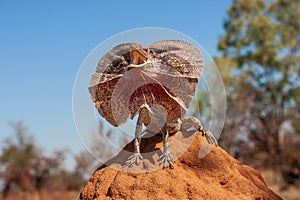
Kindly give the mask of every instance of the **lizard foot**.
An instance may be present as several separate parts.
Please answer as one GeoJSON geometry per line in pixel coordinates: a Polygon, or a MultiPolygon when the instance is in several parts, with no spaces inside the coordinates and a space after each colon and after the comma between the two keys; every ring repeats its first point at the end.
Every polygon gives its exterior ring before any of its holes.
{"type": "Polygon", "coordinates": [[[173,165],[174,159],[171,155],[169,151],[164,151],[162,155],[160,156],[158,160],[159,164],[163,164],[163,169],[166,168],[167,164],[169,164],[169,166],[172,170],[174,167],[173,165]]]}
{"type": "Polygon", "coordinates": [[[129,166],[133,165],[134,163],[138,165],[140,160],[144,159],[143,158],[140,153],[133,153],[128,159],[126,162],[126,165],[129,166]]]}
{"type": "Polygon", "coordinates": [[[217,146],[218,146],[218,143],[216,139],[212,133],[210,131],[206,130],[199,130],[202,132],[202,136],[205,136],[206,139],[209,144],[213,144],[217,146]]]}

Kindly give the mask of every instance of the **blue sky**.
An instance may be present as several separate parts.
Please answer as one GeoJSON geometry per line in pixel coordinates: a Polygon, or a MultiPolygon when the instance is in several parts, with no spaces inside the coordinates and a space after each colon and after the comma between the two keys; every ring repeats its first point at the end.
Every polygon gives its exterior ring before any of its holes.
{"type": "MultiPolygon", "coordinates": [[[[223,22],[226,16],[226,9],[232,4],[230,0],[195,1],[177,1],[181,3],[174,3],[175,1],[37,1],[0,1],[0,92],[1,96],[0,111],[0,141],[11,135],[14,131],[6,124],[10,121],[23,120],[29,127],[29,133],[34,135],[35,141],[47,151],[51,151],[57,148],[68,148],[71,152],[76,153],[85,149],[77,136],[72,114],[72,96],[73,84],[78,70],[85,58],[93,48],[110,36],[129,29],[144,27],[160,27],[173,29],[188,35],[204,47],[211,56],[217,55],[217,46],[218,38],[223,32],[223,22]]],[[[0,147],[4,144],[0,142],[0,147]]]]}

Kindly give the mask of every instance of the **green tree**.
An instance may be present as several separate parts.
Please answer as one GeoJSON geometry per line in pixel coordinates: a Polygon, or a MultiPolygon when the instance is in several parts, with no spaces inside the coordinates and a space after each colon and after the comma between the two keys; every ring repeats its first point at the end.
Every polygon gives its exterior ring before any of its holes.
{"type": "MultiPolygon", "coordinates": [[[[238,124],[240,129],[239,132],[247,132],[253,151],[256,155],[260,152],[265,152],[269,155],[265,159],[267,165],[277,167],[278,171],[282,165],[284,165],[279,142],[279,132],[281,124],[288,120],[295,121],[299,121],[300,117],[300,103],[299,99],[300,83],[300,1],[280,0],[269,1],[257,0],[245,1],[247,0],[234,0],[228,11],[228,16],[224,23],[225,33],[219,40],[219,48],[223,54],[223,60],[219,66],[222,68],[222,63],[231,62],[231,72],[235,75],[232,80],[238,82],[238,85],[232,84],[234,92],[229,94],[235,96],[231,101],[240,103],[242,106],[233,107],[230,111],[233,115],[239,113],[244,113],[242,124],[238,124]]],[[[281,170],[283,177],[286,178],[286,172],[281,170]]]]}

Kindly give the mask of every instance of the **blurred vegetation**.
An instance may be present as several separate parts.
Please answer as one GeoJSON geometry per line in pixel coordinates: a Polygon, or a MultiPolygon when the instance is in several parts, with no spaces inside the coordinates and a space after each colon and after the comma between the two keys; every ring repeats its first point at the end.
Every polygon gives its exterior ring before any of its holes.
{"type": "MultiPolygon", "coordinates": [[[[46,154],[42,148],[35,143],[33,137],[28,132],[28,128],[22,121],[8,123],[12,128],[14,133],[12,137],[5,139],[2,143],[0,151],[0,199],[49,199],[73,199],[78,197],[80,190],[94,171],[102,164],[93,157],[86,151],[80,152],[76,155],[72,154],[75,164],[74,168],[70,170],[65,165],[65,159],[69,151],[65,149],[55,151],[50,154],[46,154]]],[[[116,139],[113,135],[111,130],[105,129],[100,120],[96,135],[93,135],[95,142],[92,147],[93,155],[106,160],[114,155],[111,145],[107,145],[107,142],[116,139]]],[[[118,141],[125,144],[129,141],[119,136],[118,141]]]]}
{"type": "Polygon", "coordinates": [[[227,17],[224,23],[225,32],[219,39],[218,48],[223,55],[214,59],[222,74],[227,94],[227,114],[225,126],[219,142],[231,154],[243,162],[261,169],[273,169],[281,175],[283,189],[290,184],[299,184],[300,170],[300,141],[299,137],[300,129],[300,32],[300,1],[280,0],[269,1],[257,0],[234,0],[227,12],[227,17]]]}
{"type": "MultiPolygon", "coordinates": [[[[67,150],[61,150],[54,152],[50,155],[46,155],[41,147],[35,144],[34,140],[28,133],[28,129],[22,121],[10,123],[10,125],[14,131],[14,137],[6,139],[1,150],[0,159],[0,183],[2,183],[2,194],[4,199],[12,197],[16,198],[26,194],[35,194],[36,199],[43,199],[42,193],[50,194],[55,191],[60,191],[64,192],[69,191],[79,191],[92,171],[95,167],[95,160],[91,158],[89,154],[85,153],[79,153],[79,155],[73,155],[76,162],[75,168],[71,171],[66,170],[63,164],[67,150]]],[[[30,196],[29,200],[34,196],[30,196]]],[[[54,199],[49,197],[46,199],[54,199]]]]}

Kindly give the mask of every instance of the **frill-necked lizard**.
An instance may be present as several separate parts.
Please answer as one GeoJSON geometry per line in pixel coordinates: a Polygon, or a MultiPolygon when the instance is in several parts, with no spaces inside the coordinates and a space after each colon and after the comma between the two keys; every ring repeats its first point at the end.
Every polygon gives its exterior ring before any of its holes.
{"type": "Polygon", "coordinates": [[[161,133],[163,137],[163,143],[164,149],[160,159],[164,168],[168,163],[172,169],[173,158],[170,153],[169,145],[168,141],[169,133],[181,130],[187,130],[192,127],[201,131],[209,143],[217,144],[216,140],[212,134],[204,129],[200,121],[194,117],[184,117],[186,110],[189,106],[191,99],[195,94],[195,90],[202,72],[203,64],[202,56],[198,48],[186,42],[177,40],[162,40],[154,43],[148,46],[143,46],[137,43],[127,43],[116,46],[102,57],[99,62],[96,71],[92,76],[91,83],[89,89],[92,99],[99,113],[110,123],[114,126],[119,126],[138,115],[136,125],[133,155],[129,157],[127,164],[131,165],[138,162],[142,157],[140,153],[140,146],[143,124],[147,127],[146,131],[150,131],[156,133],[161,133]]]}

